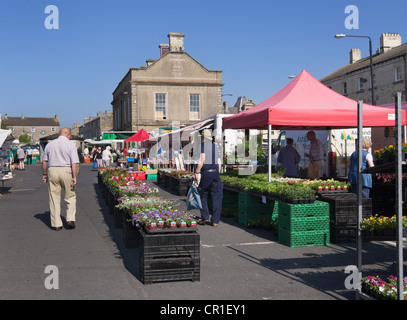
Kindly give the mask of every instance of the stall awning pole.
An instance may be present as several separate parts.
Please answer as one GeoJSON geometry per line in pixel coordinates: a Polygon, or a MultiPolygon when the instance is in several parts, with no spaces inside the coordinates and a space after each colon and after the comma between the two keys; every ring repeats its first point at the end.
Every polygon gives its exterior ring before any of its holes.
{"type": "Polygon", "coordinates": [[[402,177],[402,143],[401,120],[401,93],[397,92],[395,97],[396,131],[396,175],[396,213],[397,235],[397,256],[398,260],[397,267],[397,295],[399,300],[404,300],[404,292],[403,284],[404,280],[403,271],[403,248],[402,225],[402,177]]]}
{"type": "Polygon", "coordinates": [[[272,128],[270,123],[268,126],[268,181],[271,182],[272,164],[272,156],[271,139],[271,132],[272,128]]]}
{"type": "MultiPolygon", "coordinates": [[[[362,194],[362,149],[363,127],[363,101],[358,101],[358,111],[357,109],[358,117],[358,127],[357,140],[358,138],[357,145],[358,155],[357,164],[358,168],[357,191],[357,199],[358,207],[357,226],[358,226],[357,233],[357,266],[360,277],[359,281],[362,276],[362,228],[361,230],[362,222],[362,203],[363,199],[362,194]]],[[[361,291],[361,286],[358,286],[358,290],[361,291]]]]}

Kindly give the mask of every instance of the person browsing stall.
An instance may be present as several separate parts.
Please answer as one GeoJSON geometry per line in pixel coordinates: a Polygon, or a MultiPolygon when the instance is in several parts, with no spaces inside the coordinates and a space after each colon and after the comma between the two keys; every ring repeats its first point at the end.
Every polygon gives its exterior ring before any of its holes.
{"type": "Polygon", "coordinates": [[[77,184],[77,177],[79,166],[79,160],[76,147],[70,140],[72,136],[70,128],[62,128],[58,138],[48,143],[44,149],[42,166],[43,174],[42,182],[48,183],[49,195],[51,226],[56,231],[62,229],[63,224],[61,218],[61,193],[62,189],[65,193],[64,199],[67,204],[66,220],[68,229],[74,229],[76,218],[76,198],[75,187],[77,184]]]}
{"type": "Polygon", "coordinates": [[[311,179],[317,179],[322,177],[325,162],[324,159],[324,148],[320,140],[316,138],[316,135],[314,131],[309,131],[307,134],[307,139],[311,141],[311,145],[308,153],[305,154],[306,157],[309,157],[310,161],[308,171],[308,177],[311,179]]]}
{"type": "Polygon", "coordinates": [[[219,149],[216,143],[212,141],[211,131],[207,129],[204,129],[201,136],[200,156],[195,175],[198,181],[200,179],[200,185],[202,193],[201,203],[202,202],[201,216],[202,220],[199,224],[209,224],[215,227],[218,226],[221,217],[223,193],[223,185],[220,178],[221,162],[221,157],[219,149]],[[207,200],[208,195],[210,195],[212,199],[212,217],[210,222],[210,212],[207,200]]]}
{"type": "Polygon", "coordinates": [[[23,149],[19,146],[18,145],[17,152],[17,156],[19,160],[19,169],[21,170],[25,170],[24,163],[26,154],[23,149]]]}
{"type": "MultiPolygon", "coordinates": [[[[350,160],[350,167],[348,175],[348,179],[351,184],[351,191],[355,194],[357,194],[358,170],[358,152],[357,150],[352,153],[350,160]]],[[[372,145],[371,139],[362,139],[362,171],[370,167],[374,167],[373,156],[369,151],[372,145]]],[[[370,191],[372,187],[372,177],[370,173],[362,173],[362,197],[368,198],[370,194],[370,191]]]]}
{"type": "Polygon", "coordinates": [[[282,167],[285,171],[285,176],[288,177],[298,177],[297,168],[297,166],[301,159],[301,157],[297,150],[293,147],[293,139],[291,138],[287,138],[286,141],[286,146],[280,150],[277,160],[280,164],[281,162],[282,167]]]}

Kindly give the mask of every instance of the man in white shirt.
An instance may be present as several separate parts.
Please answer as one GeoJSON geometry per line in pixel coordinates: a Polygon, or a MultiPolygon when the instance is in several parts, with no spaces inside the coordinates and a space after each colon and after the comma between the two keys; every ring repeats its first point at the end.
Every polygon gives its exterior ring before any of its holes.
{"type": "Polygon", "coordinates": [[[307,139],[311,141],[310,151],[304,155],[310,158],[309,168],[308,169],[308,179],[318,179],[322,177],[325,163],[324,158],[324,148],[320,140],[317,139],[314,131],[309,131],[307,134],[307,139]]]}
{"type": "Polygon", "coordinates": [[[26,150],[27,154],[27,164],[32,164],[32,157],[33,151],[30,146],[29,148],[28,146],[27,152],[26,150]]]}
{"type": "Polygon", "coordinates": [[[70,141],[72,134],[70,128],[62,128],[60,131],[60,136],[46,145],[43,155],[42,169],[43,171],[43,182],[48,183],[49,189],[49,197],[51,224],[52,228],[57,231],[62,229],[63,224],[61,219],[60,212],[61,190],[63,189],[65,193],[64,199],[67,204],[67,212],[66,217],[68,229],[74,229],[76,217],[76,198],[75,187],[77,183],[77,177],[79,166],[79,160],[77,150],[74,144],[70,141]]]}

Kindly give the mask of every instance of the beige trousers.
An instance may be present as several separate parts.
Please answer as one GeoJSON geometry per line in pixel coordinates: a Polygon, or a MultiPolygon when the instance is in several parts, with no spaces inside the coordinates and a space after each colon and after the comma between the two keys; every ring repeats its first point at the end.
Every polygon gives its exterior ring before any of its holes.
{"type": "Polygon", "coordinates": [[[318,179],[322,177],[323,173],[324,166],[325,162],[324,160],[320,160],[312,162],[309,163],[308,174],[308,178],[311,179],[318,179]]]}
{"type": "Polygon", "coordinates": [[[51,227],[62,227],[63,224],[61,218],[61,191],[64,190],[64,199],[67,205],[66,221],[75,221],[76,211],[76,196],[75,189],[71,187],[72,173],[71,167],[48,167],[48,174],[49,198],[50,209],[51,227]]]}

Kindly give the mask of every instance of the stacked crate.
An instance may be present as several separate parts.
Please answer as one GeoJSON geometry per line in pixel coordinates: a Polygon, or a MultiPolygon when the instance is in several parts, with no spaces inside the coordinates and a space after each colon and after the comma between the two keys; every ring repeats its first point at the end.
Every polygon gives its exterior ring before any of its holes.
{"type": "Polygon", "coordinates": [[[329,206],[327,202],[315,201],[314,203],[304,204],[291,204],[283,202],[279,202],[278,211],[278,234],[279,242],[291,247],[313,246],[322,245],[328,245],[330,242],[329,217],[329,206]]]}
{"type": "MultiPolygon", "coordinates": [[[[323,194],[319,197],[321,201],[328,203],[330,208],[330,228],[331,238],[333,242],[348,242],[356,240],[357,232],[358,209],[357,196],[352,193],[343,193],[341,194],[323,194]]],[[[371,216],[372,212],[372,199],[368,198],[362,198],[362,219],[371,216]]]]}
{"type": "Polygon", "coordinates": [[[278,216],[278,202],[273,200],[267,199],[259,195],[252,194],[244,192],[239,192],[238,197],[238,219],[240,225],[244,226],[248,226],[251,220],[255,220],[263,219],[270,222],[278,216]]]}
{"type": "Polygon", "coordinates": [[[238,212],[239,214],[238,207],[238,196],[239,192],[238,192],[224,188],[223,190],[222,207],[222,216],[225,217],[233,217],[238,218],[238,212]]]}
{"type": "Polygon", "coordinates": [[[123,243],[126,249],[127,248],[133,248],[137,247],[140,243],[141,242],[141,238],[140,234],[138,230],[133,224],[133,220],[132,215],[131,213],[127,211],[123,211],[121,215],[122,220],[123,238],[123,243]]]}
{"type": "Polygon", "coordinates": [[[149,234],[140,229],[141,238],[141,242],[139,254],[140,268],[139,272],[141,279],[144,284],[150,284],[155,282],[187,280],[200,281],[200,237],[198,232],[185,232],[149,234]]]}

